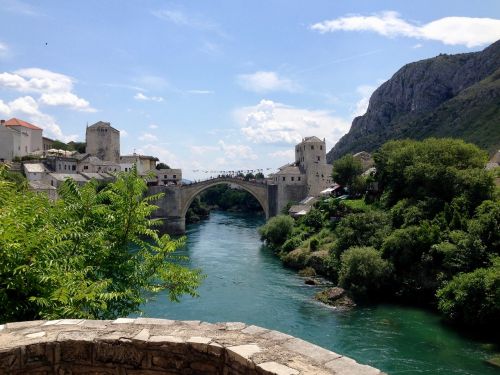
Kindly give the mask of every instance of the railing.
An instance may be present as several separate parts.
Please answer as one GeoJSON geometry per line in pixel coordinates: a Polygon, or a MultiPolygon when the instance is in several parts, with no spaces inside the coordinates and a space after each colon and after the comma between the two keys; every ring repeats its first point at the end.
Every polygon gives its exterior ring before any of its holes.
{"type": "Polygon", "coordinates": [[[265,185],[269,184],[268,183],[267,179],[250,179],[248,180],[243,177],[239,177],[228,175],[224,175],[222,176],[212,177],[205,179],[197,180],[193,181],[190,183],[183,183],[183,185],[188,186],[196,185],[199,184],[211,181],[226,180],[232,180],[236,182],[247,182],[255,184],[265,185]]]}

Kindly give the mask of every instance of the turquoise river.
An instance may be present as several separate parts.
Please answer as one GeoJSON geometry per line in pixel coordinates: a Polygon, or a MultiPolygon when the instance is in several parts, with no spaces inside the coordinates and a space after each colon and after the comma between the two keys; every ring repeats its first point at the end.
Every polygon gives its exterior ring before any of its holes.
{"type": "Polygon", "coordinates": [[[495,354],[492,345],[468,339],[441,324],[438,316],[424,310],[387,305],[358,309],[348,312],[340,312],[314,301],[313,296],[320,288],[304,285],[304,279],[291,270],[284,268],[279,260],[260,242],[257,228],[265,222],[263,216],[220,212],[212,212],[208,220],[189,226],[187,231],[188,241],[182,253],[189,256],[189,266],[202,269],[206,277],[200,289],[198,298],[184,297],[180,303],[171,303],[163,294],[143,306],[144,316],[184,320],[200,320],[209,322],[230,321],[239,321],[281,331],[296,336],[378,368],[390,374],[499,374],[500,370],[488,364],[486,360],[495,354]]]}

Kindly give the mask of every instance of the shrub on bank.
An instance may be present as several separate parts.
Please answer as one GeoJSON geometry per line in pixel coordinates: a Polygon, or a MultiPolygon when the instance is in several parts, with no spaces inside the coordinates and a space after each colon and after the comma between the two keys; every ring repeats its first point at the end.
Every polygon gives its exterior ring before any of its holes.
{"type": "Polygon", "coordinates": [[[382,289],[386,284],[391,273],[391,264],[382,258],[380,253],[372,247],[352,247],[342,254],[341,259],[341,265],[339,275],[339,285],[346,289],[350,290],[355,296],[364,298],[375,295],[379,295],[382,289]]]}
{"type": "Polygon", "coordinates": [[[294,225],[294,222],[292,218],[286,215],[280,215],[270,219],[265,225],[259,228],[259,232],[262,240],[266,241],[267,244],[274,249],[276,249],[283,245],[286,240],[291,233],[294,225]]]}

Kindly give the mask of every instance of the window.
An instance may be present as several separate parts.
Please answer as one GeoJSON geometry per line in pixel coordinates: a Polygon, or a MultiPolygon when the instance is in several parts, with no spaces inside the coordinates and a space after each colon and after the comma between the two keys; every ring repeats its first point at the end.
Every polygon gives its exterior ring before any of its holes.
{"type": "Polygon", "coordinates": [[[321,144],[320,146],[320,150],[322,150],[323,149],[321,144]]]}
{"type": "Polygon", "coordinates": [[[311,150],[314,150],[314,145],[311,145],[311,150]]]}
{"type": "Polygon", "coordinates": [[[292,181],[294,181],[294,177],[292,175],[291,180],[292,181]]]}
{"type": "Polygon", "coordinates": [[[64,168],[64,170],[67,170],[67,165],[65,163],[64,168]]]}
{"type": "Polygon", "coordinates": [[[72,168],[73,171],[77,170],[76,169],[76,165],[73,165],[72,168]]]}
{"type": "Polygon", "coordinates": [[[164,175],[164,179],[167,179],[168,177],[168,175],[164,175]]]}
{"type": "Polygon", "coordinates": [[[88,165],[84,166],[84,170],[88,170],[88,166],[86,166],[88,165]]]}
{"type": "Polygon", "coordinates": [[[298,180],[299,181],[301,181],[301,177],[299,175],[298,180]]]}
{"type": "Polygon", "coordinates": [[[173,178],[176,179],[177,178],[176,175],[173,175],[173,178]]]}
{"type": "Polygon", "coordinates": [[[282,181],[285,181],[286,179],[287,178],[283,176],[282,179],[282,181]]]}
{"type": "Polygon", "coordinates": [[[320,156],[317,156],[317,161],[320,161],[320,156]]]}

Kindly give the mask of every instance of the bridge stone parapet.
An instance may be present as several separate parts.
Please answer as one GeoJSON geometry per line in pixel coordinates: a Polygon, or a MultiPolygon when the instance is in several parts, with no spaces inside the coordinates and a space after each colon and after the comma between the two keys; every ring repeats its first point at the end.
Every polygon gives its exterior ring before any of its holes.
{"type": "Polygon", "coordinates": [[[9,323],[0,326],[0,374],[83,374],[158,375],[162,374],[253,375],[293,375],[312,374],[316,375],[331,374],[367,375],[382,374],[379,370],[369,366],[359,364],[353,360],[284,333],[242,323],[206,323],[198,321],[180,321],[145,318],[122,318],[115,320],[83,320],[73,319],[46,321],[33,321],[9,323]]]}

